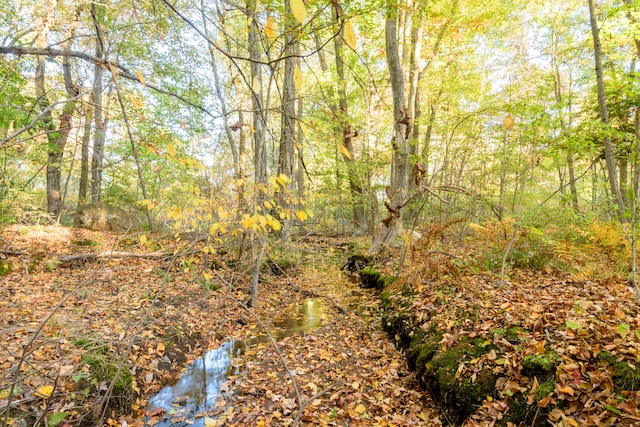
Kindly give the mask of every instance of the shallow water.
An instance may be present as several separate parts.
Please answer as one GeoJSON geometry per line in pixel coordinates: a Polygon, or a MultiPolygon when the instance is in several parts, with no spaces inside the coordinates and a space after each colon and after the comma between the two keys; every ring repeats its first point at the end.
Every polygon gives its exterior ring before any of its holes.
{"type": "MultiPolygon", "coordinates": [[[[208,352],[202,357],[194,361],[173,383],[169,384],[149,400],[147,410],[151,411],[164,408],[166,414],[163,420],[154,424],[155,427],[204,426],[204,417],[195,418],[195,415],[205,412],[213,407],[218,396],[222,385],[229,377],[238,373],[241,368],[233,365],[233,358],[242,355],[247,347],[260,343],[268,342],[269,338],[265,334],[240,341],[229,341],[224,343],[216,349],[208,352]]],[[[322,303],[317,300],[307,299],[284,319],[274,322],[270,334],[276,340],[300,334],[320,327],[325,317],[322,303]]]]}

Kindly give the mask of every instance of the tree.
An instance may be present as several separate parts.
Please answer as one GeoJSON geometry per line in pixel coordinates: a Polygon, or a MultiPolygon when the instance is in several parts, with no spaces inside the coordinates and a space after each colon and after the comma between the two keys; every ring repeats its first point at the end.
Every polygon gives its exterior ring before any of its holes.
{"type": "MultiPolygon", "coordinates": [[[[45,81],[46,65],[46,58],[40,54],[37,58],[35,77],[35,88],[39,106],[41,110],[41,118],[42,128],[46,133],[48,141],[48,155],[46,171],[47,205],[47,211],[58,221],[62,211],[61,174],[61,170],[64,151],[72,126],[72,120],[79,94],[79,88],[72,82],[70,56],[64,56],[62,65],[65,89],[67,98],[64,102],[58,125],[55,125],[45,81]]],[[[47,39],[54,19],[57,4],[56,0],[50,0],[47,5],[47,11],[35,40],[36,48],[44,48],[47,44],[47,39]]],[[[68,50],[70,42],[73,38],[73,31],[69,36],[64,47],[68,50]]]]}
{"type": "MultiPolygon", "coordinates": [[[[361,233],[366,226],[362,184],[357,171],[357,165],[353,140],[359,133],[353,129],[350,123],[349,110],[346,87],[346,78],[344,68],[344,50],[345,26],[351,26],[350,22],[344,20],[342,7],[337,0],[332,0],[333,22],[334,26],[340,28],[339,33],[333,38],[334,44],[337,81],[338,109],[333,108],[337,113],[338,124],[335,129],[336,137],[342,140],[342,156],[347,166],[349,185],[352,200],[353,222],[357,233],[361,233]]],[[[349,33],[349,37],[353,38],[354,34],[349,33]]],[[[351,44],[355,44],[353,39],[351,44]]]]}
{"type": "MultiPolygon", "coordinates": [[[[609,117],[605,93],[605,87],[603,71],[601,45],[598,26],[597,17],[594,0],[588,0],[590,19],[590,23],[592,34],[597,87],[597,93],[600,119],[605,126],[609,127],[609,117]]],[[[624,215],[625,207],[618,181],[615,155],[611,136],[607,133],[603,138],[604,150],[610,189],[617,205],[618,217],[624,220],[624,215]]]]}
{"type": "Polygon", "coordinates": [[[387,196],[389,200],[384,202],[389,214],[383,221],[383,225],[374,240],[369,250],[371,252],[376,252],[385,244],[389,242],[398,235],[402,228],[402,217],[407,198],[409,179],[409,141],[408,126],[410,119],[405,100],[405,85],[403,71],[400,59],[397,27],[399,6],[394,3],[388,3],[387,8],[388,15],[385,22],[385,41],[387,61],[392,90],[393,110],[393,135],[391,143],[392,151],[392,157],[390,175],[390,184],[387,188],[387,196]]]}

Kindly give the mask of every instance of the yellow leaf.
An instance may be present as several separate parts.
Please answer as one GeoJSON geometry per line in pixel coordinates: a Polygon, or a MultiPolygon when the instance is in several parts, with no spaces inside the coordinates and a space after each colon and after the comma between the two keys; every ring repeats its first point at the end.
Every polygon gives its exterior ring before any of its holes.
{"type": "Polygon", "coordinates": [[[267,222],[270,227],[275,231],[279,231],[282,227],[281,223],[271,215],[266,215],[267,222]]]}
{"type": "Polygon", "coordinates": [[[140,71],[141,70],[136,69],[136,75],[138,79],[142,85],[146,86],[146,82],[144,77],[140,71]]]}
{"type": "Polygon", "coordinates": [[[299,23],[303,23],[305,21],[307,14],[306,9],[302,1],[303,0],[290,0],[290,6],[293,14],[295,18],[299,23]]]}
{"type": "Polygon", "coordinates": [[[308,127],[305,123],[301,122],[298,122],[301,130],[304,135],[306,135],[308,132],[308,127]]]}
{"type": "Polygon", "coordinates": [[[343,145],[339,143],[338,144],[339,148],[341,152],[346,158],[351,159],[351,154],[347,148],[343,145]]]}
{"type": "Polygon", "coordinates": [[[54,388],[52,385],[46,385],[39,388],[38,388],[35,394],[37,397],[46,398],[50,397],[53,392],[54,388]]]}
{"type": "Polygon", "coordinates": [[[255,130],[253,126],[251,125],[253,124],[247,123],[246,124],[251,133],[255,133],[255,130]]]}
{"type": "Polygon", "coordinates": [[[295,214],[298,219],[302,222],[304,222],[308,217],[305,211],[296,211],[295,214]]]}
{"type": "Polygon", "coordinates": [[[167,151],[170,157],[175,157],[177,152],[176,147],[171,143],[170,142],[167,146],[167,151]]]}
{"type": "Polygon", "coordinates": [[[268,201],[266,201],[265,200],[264,205],[267,209],[271,209],[273,208],[272,204],[268,201]]]}
{"type": "Polygon", "coordinates": [[[508,114],[503,120],[503,125],[506,130],[511,130],[513,127],[515,121],[514,117],[510,114],[508,114]]]}
{"type": "Polygon", "coordinates": [[[293,77],[296,91],[300,91],[302,87],[303,79],[302,73],[301,72],[297,65],[296,65],[294,69],[294,75],[293,77]]]}
{"type": "Polygon", "coordinates": [[[271,16],[269,16],[266,21],[264,30],[270,42],[273,43],[277,37],[277,28],[276,24],[274,20],[271,16]]]}
{"type": "Polygon", "coordinates": [[[278,175],[277,179],[283,187],[290,183],[291,183],[291,181],[289,177],[286,174],[282,173],[279,175],[278,175]]]}
{"type": "Polygon", "coordinates": [[[260,92],[261,88],[260,80],[259,80],[258,76],[255,76],[252,83],[252,88],[253,92],[257,94],[260,92]]]}
{"type": "Polygon", "coordinates": [[[143,101],[139,98],[135,97],[132,97],[131,100],[134,106],[134,107],[138,108],[142,108],[144,105],[143,101]]]}
{"type": "Polygon", "coordinates": [[[362,404],[358,404],[355,408],[355,412],[360,415],[362,415],[366,410],[365,406],[361,403],[362,404]]]}
{"type": "Polygon", "coordinates": [[[139,238],[141,244],[145,245],[147,243],[147,239],[146,234],[145,236],[144,234],[140,236],[140,240],[139,238]]]}
{"type": "Polygon", "coordinates": [[[217,421],[213,418],[207,417],[205,417],[204,422],[205,427],[213,427],[218,426],[218,425],[217,421]]]}
{"type": "Polygon", "coordinates": [[[351,49],[356,50],[358,42],[357,43],[357,38],[354,27],[353,26],[350,21],[345,21],[344,28],[344,37],[346,42],[351,49]]]}

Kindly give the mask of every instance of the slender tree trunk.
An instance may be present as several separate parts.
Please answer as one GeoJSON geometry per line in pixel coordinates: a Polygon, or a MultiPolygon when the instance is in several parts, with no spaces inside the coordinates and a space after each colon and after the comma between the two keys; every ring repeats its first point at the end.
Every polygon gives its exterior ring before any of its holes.
{"type": "Polygon", "coordinates": [[[409,151],[409,145],[407,127],[410,121],[405,100],[405,85],[399,52],[397,27],[398,9],[397,4],[389,4],[389,14],[385,23],[385,41],[387,60],[392,90],[394,122],[394,133],[392,143],[392,151],[391,178],[387,193],[389,199],[385,204],[389,214],[383,221],[383,226],[375,238],[369,251],[376,252],[380,250],[383,244],[387,244],[400,233],[402,226],[402,214],[406,203],[410,170],[408,161],[409,151]]]}
{"type": "MultiPolygon", "coordinates": [[[[79,93],[78,87],[73,84],[70,65],[70,57],[65,56],[62,65],[64,81],[67,98],[63,106],[57,129],[54,124],[53,117],[49,108],[50,104],[45,84],[45,75],[46,61],[44,56],[38,56],[35,74],[35,87],[39,106],[43,112],[41,121],[46,132],[49,144],[46,172],[47,211],[58,221],[62,210],[61,175],[61,170],[64,151],[72,125],[72,120],[79,93]]],[[[57,4],[56,0],[50,0],[47,5],[47,12],[35,41],[36,47],[41,48],[45,47],[57,4]]],[[[64,44],[65,49],[69,49],[70,41],[64,44]]]]}
{"type": "MultiPolygon", "coordinates": [[[[594,0],[588,0],[589,5],[590,19],[594,48],[594,55],[597,85],[597,90],[599,110],[601,120],[607,127],[609,124],[608,109],[606,104],[605,89],[602,61],[601,45],[595,7],[594,0]]],[[[624,220],[624,215],[625,207],[621,192],[618,183],[615,156],[613,145],[611,137],[607,135],[603,139],[608,178],[611,192],[617,204],[618,216],[620,220],[624,220]]]]}
{"type": "MultiPolygon", "coordinates": [[[[554,81],[554,89],[555,99],[558,105],[560,124],[563,134],[568,128],[562,109],[563,98],[562,83],[558,58],[557,44],[558,44],[556,29],[552,27],[552,58],[554,81]]],[[[575,170],[573,155],[573,149],[569,143],[567,143],[566,152],[567,165],[569,174],[569,185],[571,196],[571,202],[573,210],[576,214],[579,214],[579,207],[577,189],[576,185],[575,170]]],[[[560,189],[564,189],[563,184],[560,189]]]]}
{"type": "MultiPolygon", "coordinates": [[[[93,109],[92,102],[89,102],[85,112],[85,120],[83,132],[81,151],[81,170],[79,182],[78,199],[78,208],[86,203],[88,188],[89,164],[89,148],[91,137],[91,133],[93,116],[92,111],[93,109]]],[[[93,96],[91,96],[89,100],[93,100],[93,96]]]]}
{"type": "MultiPolygon", "coordinates": [[[[254,166],[254,210],[263,203],[265,195],[262,188],[267,179],[267,165],[265,143],[265,111],[263,105],[262,73],[259,62],[261,58],[260,51],[260,30],[256,18],[257,0],[248,0],[246,4],[249,16],[248,41],[249,56],[251,61],[250,72],[252,87],[251,93],[253,138],[254,166]]],[[[251,304],[253,308],[258,309],[259,282],[260,270],[264,249],[264,235],[259,234],[252,230],[251,235],[251,304]]]]}
{"type": "MultiPolygon", "coordinates": [[[[226,101],[222,89],[222,85],[219,76],[214,48],[211,43],[207,43],[209,53],[210,63],[214,79],[214,84],[215,92],[222,114],[223,128],[227,137],[232,155],[235,176],[239,179],[239,159],[238,150],[235,144],[231,128],[229,124],[226,101]]],[[[206,5],[204,0],[201,0],[200,11],[201,9],[202,25],[204,30],[204,34],[209,38],[209,31],[207,25],[208,19],[205,14],[205,9],[206,5]]]]}
{"type": "MultiPolygon", "coordinates": [[[[91,165],[91,196],[92,202],[96,203],[100,201],[101,195],[102,178],[104,158],[104,148],[106,133],[106,123],[103,116],[103,84],[102,80],[104,69],[102,65],[95,64],[94,69],[93,100],[94,110],[94,132],[93,151],[91,165]]],[[[105,41],[103,27],[105,9],[104,5],[93,2],[91,6],[92,17],[96,33],[96,57],[101,59],[105,57],[105,41]]]]}
{"type": "MultiPolygon", "coordinates": [[[[278,175],[285,174],[291,181],[294,177],[293,175],[294,167],[295,101],[296,94],[295,89],[294,77],[295,61],[294,55],[296,41],[293,35],[293,26],[291,20],[291,16],[285,19],[285,30],[284,41],[285,45],[284,76],[282,89],[281,106],[281,131],[279,147],[278,175]]],[[[293,193],[291,184],[289,182],[280,193],[279,204],[284,213],[283,225],[280,236],[283,241],[288,241],[290,238],[292,223],[292,203],[293,193]]],[[[285,2],[285,15],[289,16],[291,11],[289,2],[285,2]]]]}
{"type": "MultiPolygon", "coordinates": [[[[337,88],[339,108],[338,117],[340,125],[335,134],[341,134],[342,144],[346,148],[350,155],[348,156],[343,153],[342,157],[347,166],[349,185],[352,201],[353,219],[354,227],[357,233],[361,233],[366,227],[366,222],[362,186],[357,169],[353,139],[358,133],[351,128],[346,88],[346,78],[344,70],[344,48],[343,33],[342,32],[334,38],[334,44],[337,76],[338,76],[337,88]]],[[[337,26],[342,25],[342,9],[337,0],[332,1],[334,25],[337,26]]]]}
{"type": "MultiPolygon", "coordinates": [[[[304,135],[301,124],[303,113],[303,99],[300,95],[297,99],[296,112],[295,111],[297,125],[296,129],[297,133],[295,148],[297,153],[296,172],[295,178],[296,188],[296,208],[300,210],[304,210],[305,200],[305,182],[304,145],[304,135]]],[[[297,59],[297,65],[300,70],[302,62],[299,56],[297,59]]],[[[297,53],[300,54],[300,44],[297,44],[297,53]]]]}

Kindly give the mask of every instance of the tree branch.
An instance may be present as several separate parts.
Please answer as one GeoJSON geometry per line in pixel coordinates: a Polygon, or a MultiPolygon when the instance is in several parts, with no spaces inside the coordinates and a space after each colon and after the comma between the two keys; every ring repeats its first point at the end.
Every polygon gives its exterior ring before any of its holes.
{"type": "MultiPolygon", "coordinates": [[[[96,57],[86,53],[78,51],[70,51],[52,48],[50,47],[40,48],[20,46],[0,46],[0,54],[27,55],[42,55],[50,57],[74,57],[106,68],[110,70],[118,70],[117,75],[132,81],[142,83],[136,75],[120,64],[116,62],[96,57]]],[[[175,98],[186,104],[203,112],[212,118],[216,119],[222,117],[212,113],[201,105],[194,103],[183,96],[169,91],[146,81],[143,85],[155,91],[175,98]]]]}

